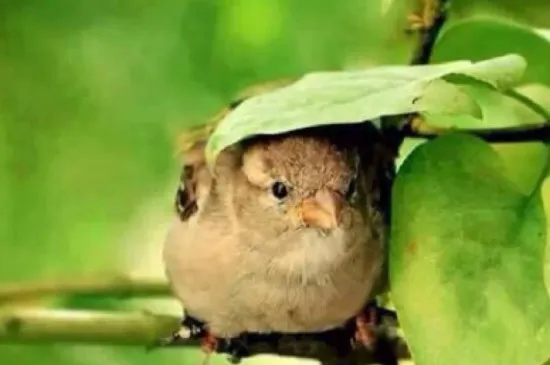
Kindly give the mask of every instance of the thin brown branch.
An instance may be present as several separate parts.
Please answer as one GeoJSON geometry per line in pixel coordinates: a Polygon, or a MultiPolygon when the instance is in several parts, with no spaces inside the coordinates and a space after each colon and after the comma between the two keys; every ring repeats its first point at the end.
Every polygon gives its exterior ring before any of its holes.
{"type": "MultiPolygon", "coordinates": [[[[452,132],[460,132],[473,135],[491,143],[515,143],[541,141],[550,141],[550,122],[538,124],[489,129],[460,129],[442,128],[428,125],[424,122],[418,123],[418,116],[407,116],[401,120],[401,126],[396,130],[392,129],[391,122],[387,125],[389,132],[395,134],[396,145],[399,146],[404,137],[432,139],[445,133],[452,132]]],[[[408,18],[411,22],[410,28],[418,33],[418,40],[415,46],[410,63],[412,65],[428,64],[430,60],[438,35],[446,20],[451,0],[418,0],[419,11],[408,18]]],[[[509,96],[521,99],[520,101],[529,105],[533,110],[546,117],[548,112],[529,100],[514,92],[509,90],[509,96]]]]}
{"type": "Polygon", "coordinates": [[[467,133],[473,135],[490,143],[507,143],[530,142],[545,142],[550,141],[550,123],[546,123],[527,125],[509,127],[494,129],[459,129],[451,128],[431,127],[426,124],[411,122],[405,125],[402,131],[404,137],[432,139],[446,133],[453,132],[467,133]]]}
{"type": "Polygon", "coordinates": [[[410,28],[418,33],[418,39],[413,52],[410,63],[412,65],[420,65],[429,63],[434,46],[440,31],[446,21],[450,0],[419,0],[419,9],[418,13],[409,17],[411,24],[410,28]]]}
{"type": "Polygon", "coordinates": [[[43,297],[54,296],[83,295],[102,295],[117,298],[121,298],[147,296],[164,296],[171,295],[166,281],[161,279],[149,278],[140,278],[127,275],[101,275],[99,274],[93,277],[87,277],[72,279],[71,278],[29,283],[5,284],[0,284],[0,305],[7,302],[12,302],[25,301],[31,299],[39,299],[43,297]]]}
{"type": "MultiPolygon", "coordinates": [[[[416,0],[418,10],[408,17],[409,23],[408,29],[416,33],[417,37],[409,64],[412,65],[424,65],[429,63],[439,33],[447,19],[447,15],[451,0],[416,0]]],[[[388,147],[392,148],[396,154],[403,142],[405,137],[410,137],[406,134],[414,134],[415,131],[409,127],[415,118],[414,114],[404,116],[392,116],[382,118],[382,127],[388,147]]]]}

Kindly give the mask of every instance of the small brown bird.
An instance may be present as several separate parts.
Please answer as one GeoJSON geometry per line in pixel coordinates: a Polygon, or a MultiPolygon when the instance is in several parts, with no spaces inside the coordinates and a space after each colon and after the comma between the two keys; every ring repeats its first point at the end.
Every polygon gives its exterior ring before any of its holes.
{"type": "Polygon", "coordinates": [[[378,289],[384,285],[385,250],[389,189],[393,173],[393,154],[384,150],[379,132],[369,124],[361,124],[307,129],[276,136],[262,136],[249,139],[220,153],[212,175],[205,165],[203,143],[197,143],[187,155],[176,201],[177,214],[165,243],[164,256],[167,276],[173,290],[188,315],[205,323],[210,335],[216,338],[231,338],[246,332],[262,333],[275,332],[279,333],[318,332],[338,327],[359,314],[378,289]]]}

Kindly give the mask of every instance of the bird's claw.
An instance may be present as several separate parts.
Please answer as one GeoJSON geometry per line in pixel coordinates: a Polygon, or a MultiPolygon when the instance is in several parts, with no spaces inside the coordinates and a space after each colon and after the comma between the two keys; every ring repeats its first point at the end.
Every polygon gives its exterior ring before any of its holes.
{"type": "Polygon", "coordinates": [[[245,357],[249,355],[249,352],[246,345],[245,334],[234,338],[220,338],[215,336],[208,332],[206,332],[201,339],[201,347],[202,351],[209,355],[210,354],[216,352],[228,354],[228,361],[233,364],[238,364],[245,357]]]}
{"type": "Polygon", "coordinates": [[[147,347],[148,350],[153,350],[158,348],[165,347],[180,346],[185,345],[185,342],[191,338],[189,329],[183,327],[182,327],[168,336],[160,338],[154,342],[154,343],[147,347]]]}
{"type": "Polygon", "coordinates": [[[202,351],[208,354],[210,354],[214,352],[218,349],[219,340],[209,332],[207,331],[206,331],[200,340],[200,346],[202,351]]]}
{"type": "Polygon", "coordinates": [[[375,304],[369,303],[363,312],[355,317],[355,331],[354,335],[352,339],[352,346],[355,348],[362,346],[368,349],[373,349],[375,345],[376,341],[376,327],[378,323],[378,308],[375,304]]]}
{"type": "Polygon", "coordinates": [[[159,339],[147,348],[152,349],[161,347],[182,346],[186,345],[188,340],[200,340],[202,344],[203,339],[209,335],[209,334],[203,323],[186,315],[182,321],[179,329],[175,331],[170,335],[159,339]]]}
{"type": "Polygon", "coordinates": [[[246,339],[242,336],[234,338],[221,338],[217,337],[211,333],[209,331],[204,323],[191,317],[186,314],[182,320],[180,328],[169,336],[160,339],[154,344],[150,348],[177,346],[184,346],[188,340],[199,340],[201,350],[208,355],[217,352],[229,354],[229,361],[234,364],[240,363],[241,359],[248,355],[248,351],[246,345],[246,339]]]}

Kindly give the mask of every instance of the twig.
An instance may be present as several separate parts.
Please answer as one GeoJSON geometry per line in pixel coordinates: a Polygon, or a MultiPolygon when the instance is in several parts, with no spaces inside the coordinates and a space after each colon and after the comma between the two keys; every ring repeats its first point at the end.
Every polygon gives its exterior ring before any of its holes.
{"type": "MultiPolygon", "coordinates": [[[[104,344],[123,346],[142,346],[149,349],[162,338],[173,332],[180,327],[180,317],[145,312],[128,313],[114,312],[73,310],[18,309],[8,309],[0,312],[0,343],[24,344],[35,343],[66,343],[91,345],[104,344]]],[[[246,357],[262,354],[277,354],[285,356],[320,359],[324,361],[331,361],[345,354],[361,359],[361,364],[368,364],[378,360],[379,354],[363,349],[359,351],[351,351],[346,328],[312,334],[249,334],[240,338],[247,352],[239,355],[246,357]]],[[[396,323],[392,315],[388,315],[380,328],[381,346],[390,347],[402,358],[409,358],[410,354],[403,340],[395,332],[396,323]]],[[[174,348],[199,346],[199,339],[186,339],[179,342],[174,348]]],[[[227,347],[220,347],[217,352],[233,355],[227,347]]]]}
{"type": "Polygon", "coordinates": [[[550,123],[545,123],[510,127],[494,129],[475,129],[431,128],[426,125],[419,126],[414,123],[409,123],[404,125],[402,132],[404,137],[432,139],[446,133],[455,132],[470,134],[478,137],[489,143],[502,143],[525,142],[544,142],[550,140],[550,123]]]}
{"type": "Polygon", "coordinates": [[[179,327],[179,318],[174,316],[160,315],[144,312],[131,313],[70,310],[16,309],[7,309],[0,312],[0,343],[22,343],[59,342],[89,344],[134,345],[146,346],[153,343],[159,338],[179,327]]]}
{"type": "MultiPolygon", "coordinates": [[[[544,141],[550,140],[550,123],[546,123],[491,129],[459,129],[432,127],[423,122],[418,125],[416,116],[406,116],[397,132],[397,147],[405,137],[431,139],[446,133],[454,131],[473,135],[492,143],[502,143],[544,141]]],[[[421,8],[417,15],[411,16],[412,28],[420,34],[414,50],[410,65],[417,65],[429,63],[434,46],[440,31],[446,20],[448,9],[450,5],[450,0],[418,0],[421,8]]],[[[544,115],[548,112],[534,104],[532,108],[539,108],[538,113],[544,115]]],[[[530,102],[526,98],[523,102],[530,102]]],[[[520,94],[513,97],[521,97],[520,94]]]]}
{"type": "Polygon", "coordinates": [[[30,299],[37,299],[42,297],[51,296],[84,295],[101,295],[120,298],[143,296],[154,296],[171,295],[166,280],[147,278],[142,278],[132,277],[128,275],[104,276],[99,274],[93,277],[74,279],[56,280],[52,280],[35,283],[23,284],[0,284],[0,305],[7,302],[11,302],[24,301],[30,299]]]}
{"type": "Polygon", "coordinates": [[[421,9],[418,14],[410,17],[412,24],[411,28],[417,31],[419,38],[415,46],[410,63],[412,65],[420,65],[429,63],[435,43],[440,31],[446,20],[450,0],[419,0],[421,9]]]}
{"type": "MultiPolygon", "coordinates": [[[[161,338],[173,332],[180,327],[180,318],[175,316],[161,315],[145,312],[128,313],[97,311],[68,310],[18,309],[7,309],[0,312],[0,343],[24,344],[35,343],[65,343],[94,345],[101,344],[125,346],[143,346],[144,350],[149,348],[161,338]]],[[[240,337],[247,352],[239,355],[246,357],[262,354],[277,354],[285,356],[320,359],[324,361],[330,361],[337,358],[342,358],[342,354],[353,356],[361,359],[361,363],[366,364],[378,361],[377,354],[364,349],[357,351],[351,351],[348,330],[344,328],[315,334],[253,334],[240,337]]],[[[402,339],[395,334],[396,323],[392,315],[388,315],[380,328],[382,345],[391,348],[402,358],[409,358],[408,350],[402,339]]],[[[187,347],[198,347],[199,339],[186,339],[179,342],[174,348],[187,347]]],[[[217,352],[231,354],[228,347],[222,347],[217,352]]]]}
{"type": "MultiPolygon", "coordinates": [[[[418,8],[417,13],[409,16],[409,30],[418,33],[409,65],[423,65],[429,63],[439,33],[447,18],[447,13],[450,6],[450,0],[417,0],[418,8]]],[[[382,118],[382,127],[388,146],[393,149],[397,153],[405,138],[407,137],[406,132],[412,132],[410,125],[415,117],[414,115],[408,115],[404,116],[394,116],[382,118]]]]}
{"type": "MultiPolygon", "coordinates": [[[[503,143],[545,141],[550,141],[550,123],[546,123],[491,129],[463,129],[443,128],[431,126],[424,122],[417,123],[419,118],[413,114],[400,120],[397,130],[392,125],[395,119],[388,119],[386,126],[389,136],[394,139],[393,144],[399,147],[405,137],[431,139],[452,131],[471,134],[491,143],[503,143]]],[[[410,62],[411,66],[429,63],[434,46],[440,31],[446,20],[448,9],[450,5],[450,0],[418,0],[421,8],[418,14],[410,17],[412,28],[420,34],[410,62]]],[[[527,104],[541,115],[547,118],[548,112],[528,99],[513,91],[508,91],[509,96],[516,98],[527,104]]]]}

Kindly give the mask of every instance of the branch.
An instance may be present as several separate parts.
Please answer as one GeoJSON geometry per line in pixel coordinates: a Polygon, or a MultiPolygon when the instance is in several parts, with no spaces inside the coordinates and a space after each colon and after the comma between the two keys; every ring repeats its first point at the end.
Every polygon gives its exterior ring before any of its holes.
{"type": "Polygon", "coordinates": [[[152,344],[161,337],[179,327],[180,320],[178,317],[141,312],[134,313],[73,310],[16,309],[8,309],[0,311],[0,343],[47,343],[58,342],[88,344],[133,345],[146,346],[152,344]]]}
{"type": "Polygon", "coordinates": [[[421,65],[429,63],[435,43],[440,31],[446,20],[449,6],[449,0],[419,0],[420,9],[416,14],[409,16],[410,25],[410,29],[418,32],[418,40],[415,46],[410,63],[412,65],[421,65]]]}
{"type": "Polygon", "coordinates": [[[0,305],[7,302],[14,302],[50,296],[85,295],[101,295],[122,298],[142,296],[154,296],[171,295],[166,281],[159,279],[130,277],[129,275],[105,276],[97,275],[93,277],[76,279],[56,280],[50,280],[36,283],[24,284],[0,284],[0,305]]]}
{"type": "MultiPolygon", "coordinates": [[[[48,342],[90,344],[131,345],[151,348],[163,338],[180,328],[181,317],[142,312],[132,313],[77,310],[57,310],[8,308],[0,312],[0,343],[43,343],[48,342]]],[[[244,345],[245,352],[239,353],[239,357],[246,357],[262,354],[276,354],[284,356],[319,359],[331,364],[346,358],[360,359],[352,363],[368,364],[395,357],[406,358],[410,357],[405,341],[397,333],[397,320],[393,312],[382,311],[380,315],[380,325],[376,328],[377,342],[373,352],[366,349],[353,350],[348,339],[353,338],[354,332],[349,327],[325,332],[308,334],[244,334],[238,338],[239,346],[244,345]]],[[[0,302],[13,302],[53,295],[100,295],[118,297],[164,295],[168,293],[167,284],[162,280],[138,278],[120,275],[109,278],[94,278],[60,281],[49,281],[24,285],[8,285],[0,286],[0,302]]],[[[198,347],[201,339],[190,338],[177,342],[177,347],[198,347]]],[[[222,346],[216,351],[234,356],[234,346],[222,346]]]]}
{"type": "MultiPolygon", "coordinates": [[[[145,312],[128,313],[96,311],[71,310],[17,309],[7,309],[0,312],[0,343],[22,344],[37,343],[65,343],[94,345],[103,344],[126,346],[143,346],[144,350],[153,346],[160,339],[180,327],[180,318],[175,316],[161,315],[145,312]]],[[[403,340],[395,334],[396,321],[390,322],[390,316],[383,319],[385,328],[381,326],[379,331],[386,331],[380,337],[376,354],[365,349],[352,351],[348,339],[349,334],[346,328],[313,334],[254,334],[244,335],[239,338],[240,344],[247,351],[239,354],[241,358],[262,354],[276,354],[295,357],[320,359],[326,362],[341,359],[343,354],[361,359],[361,363],[367,364],[384,359],[382,349],[398,353],[401,358],[410,358],[408,350],[403,340]]],[[[199,339],[187,339],[178,342],[176,348],[184,347],[195,348],[199,346],[199,339]]],[[[235,355],[227,344],[217,349],[219,353],[235,355]]]]}
{"type": "Polygon", "coordinates": [[[525,142],[543,142],[550,141],[550,123],[546,122],[544,123],[493,129],[461,129],[436,127],[430,126],[417,116],[416,118],[406,121],[402,128],[403,137],[432,139],[446,133],[453,132],[467,133],[478,137],[489,143],[502,143],[525,142]]]}
{"type": "MultiPolygon", "coordinates": [[[[409,15],[409,31],[414,31],[418,33],[418,38],[415,44],[409,65],[424,65],[429,63],[438,36],[447,18],[447,14],[451,0],[417,0],[418,9],[415,14],[409,15]]],[[[407,132],[411,133],[414,131],[409,127],[413,122],[415,115],[408,115],[404,116],[394,116],[382,118],[382,127],[385,137],[387,145],[397,154],[405,138],[407,132]]]]}
{"type": "MultiPolygon", "coordinates": [[[[418,116],[407,116],[402,121],[401,126],[393,137],[397,146],[401,144],[403,137],[432,139],[445,133],[456,131],[473,135],[491,143],[503,143],[545,141],[550,141],[550,123],[546,123],[491,129],[464,129],[442,128],[430,126],[424,122],[418,123],[418,116]]],[[[411,24],[410,29],[417,31],[419,37],[414,49],[410,64],[415,65],[428,64],[430,60],[437,37],[447,18],[447,14],[450,4],[450,0],[419,0],[420,11],[409,17],[411,24]]],[[[547,113],[543,109],[538,113],[547,113]]],[[[390,133],[395,132],[389,127],[390,133]]],[[[522,100],[527,103],[530,100],[522,100]]],[[[537,104],[531,107],[537,108],[537,104]]]]}
{"type": "MultiPolygon", "coordinates": [[[[354,344],[358,332],[357,321],[353,318],[338,328],[321,332],[307,333],[244,333],[232,338],[216,338],[216,352],[230,354],[230,360],[235,363],[246,357],[262,354],[272,354],[320,360],[324,364],[344,363],[357,364],[366,364],[397,365],[399,359],[407,359],[411,356],[404,340],[398,333],[398,320],[395,312],[371,304],[366,310],[374,321],[362,330],[369,332],[370,343],[369,347],[354,344]]],[[[188,346],[188,341],[208,339],[210,335],[206,324],[185,314],[180,329],[170,336],[160,340],[156,347],[167,347],[188,346]]]]}

